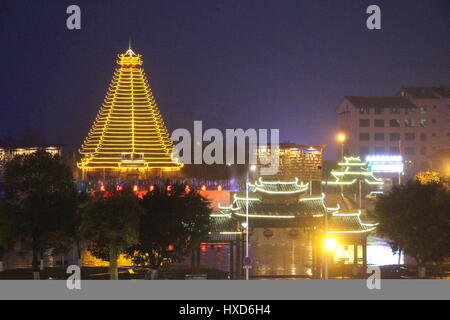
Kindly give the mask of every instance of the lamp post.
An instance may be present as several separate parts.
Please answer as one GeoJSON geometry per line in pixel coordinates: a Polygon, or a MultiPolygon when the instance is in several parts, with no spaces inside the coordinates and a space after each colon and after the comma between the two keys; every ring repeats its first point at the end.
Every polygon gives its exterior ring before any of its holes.
{"type": "MultiPolygon", "coordinates": [[[[249,185],[249,174],[250,170],[252,172],[256,171],[256,165],[251,165],[246,175],[246,186],[245,184],[246,192],[246,257],[246,261],[249,261],[249,189],[248,191],[249,185]]],[[[249,280],[249,274],[250,268],[246,264],[246,280],[249,280]]]]}
{"type": "Polygon", "coordinates": [[[337,137],[337,139],[341,144],[341,161],[344,161],[344,144],[346,140],[346,135],[343,133],[339,133],[337,137]]]}
{"type": "MultiPolygon", "coordinates": [[[[337,136],[337,140],[340,142],[341,146],[341,160],[343,163],[344,159],[344,144],[346,140],[346,135],[343,133],[339,133],[337,136]]],[[[343,196],[343,185],[340,186],[341,192],[342,198],[343,196]]]]}
{"type": "MultiPolygon", "coordinates": [[[[324,245],[325,259],[325,264],[324,279],[328,279],[329,267],[328,268],[329,252],[334,252],[337,246],[337,242],[336,240],[332,238],[326,237],[324,240],[323,247],[324,245]]],[[[326,232],[325,235],[326,236],[327,236],[326,232]]]]}

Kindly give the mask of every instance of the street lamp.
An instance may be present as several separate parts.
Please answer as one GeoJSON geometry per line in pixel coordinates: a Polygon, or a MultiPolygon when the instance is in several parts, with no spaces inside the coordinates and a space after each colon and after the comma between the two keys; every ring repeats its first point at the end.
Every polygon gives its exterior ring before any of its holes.
{"type": "MultiPolygon", "coordinates": [[[[245,259],[248,263],[249,259],[249,189],[248,191],[249,185],[249,173],[251,172],[255,172],[257,168],[256,165],[251,165],[248,170],[246,176],[246,186],[245,184],[246,192],[246,223],[245,221],[246,229],[246,257],[245,259]]],[[[246,280],[249,280],[249,266],[246,266],[246,280]]]]}
{"type": "Polygon", "coordinates": [[[334,252],[336,249],[338,244],[337,243],[336,239],[328,237],[326,238],[325,239],[323,244],[324,248],[324,254],[325,258],[324,265],[325,263],[324,279],[328,279],[329,267],[328,266],[329,252],[334,252]]]}
{"type": "Polygon", "coordinates": [[[341,144],[341,161],[344,161],[344,144],[346,140],[346,135],[343,133],[339,133],[337,137],[337,139],[341,144]]]}

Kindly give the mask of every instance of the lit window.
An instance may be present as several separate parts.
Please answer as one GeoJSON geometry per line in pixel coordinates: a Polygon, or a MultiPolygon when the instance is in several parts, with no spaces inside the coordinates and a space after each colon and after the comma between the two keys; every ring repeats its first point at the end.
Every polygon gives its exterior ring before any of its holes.
{"type": "Polygon", "coordinates": [[[419,112],[422,114],[426,114],[427,112],[427,107],[426,106],[422,106],[421,108],[420,106],[419,112]]]}
{"type": "Polygon", "coordinates": [[[406,108],[405,113],[406,114],[415,114],[416,112],[416,108],[406,108]]]}
{"type": "Polygon", "coordinates": [[[391,119],[390,122],[390,127],[400,127],[401,123],[400,120],[396,119],[391,119]]]}
{"type": "Polygon", "coordinates": [[[405,119],[405,127],[415,127],[416,125],[415,121],[410,119],[405,119]]]}
{"type": "Polygon", "coordinates": [[[360,115],[361,114],[370,114],[370,109],[366,107],[361,107],[363,108],[359,108],[360,115]]]}
{"type": "Polygon", "coordinates": [[[420,119],[419,125],[421,126],[419,127],[426,127],[427,125],[427,119],[420,119]]]}

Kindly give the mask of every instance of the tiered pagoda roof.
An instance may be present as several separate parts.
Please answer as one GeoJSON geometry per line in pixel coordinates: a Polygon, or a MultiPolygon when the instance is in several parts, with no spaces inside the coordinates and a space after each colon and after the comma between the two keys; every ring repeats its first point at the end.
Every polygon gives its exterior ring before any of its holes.
{"type": "Polygon", "coordinates": [[[143,61],[141,55],[134,53],[130,47],[125,53],[119,54],[117,62],[119,66],[115,71],[105,99],[93,125],[80,149],[82,158],[78,165],[82,170],[113,169],[121,171],[136,170],[148,171],[154,169],[160,169],[166,171],[178,171],[182,165],[172,156],[173,145],[161,115],[154,98],[142,65],[143,61]]]}
{"type": "Polygon", "coordinates": [[[376,225],[368,224],[364,224],[360,218],[360,212],[354,213],[339,213],[339,206],[335,208],[327,208],[325,204],[325,195],[315,196],[300,194],[307,190],[307,184],[299,184],[297,180],[288,182],[276,181],[263,181],[261,178],[258,182],[250,186],[254,192],[250,195],[248,199],[244,196],[235,194],[233,204],[228,207],[220,207],[220,214],[216,214],[212,216],[213,225],[229,220],[236,220],[241,223],[246,220],[247,202],[248,204],[248,216],[251,226],[257,228],[280,228],[311,227],[323,228],[324,214],[328,214],[328,233],[363,233],[371,231],[375,229],[376,225]],[[282,195],[291,195],[296,194],[296,197],[287,199],[282,195]],[[267,198],[267,193],[271,194],[272,198],[267,198]],[[274,202],[274,197],[279,199],[274,202]]]}
{"type": "Polygon", "coordinates": [[[346,185],[352,185],[359,180],[361,180],[370,185],[382,185],[384,184],[383,180],[375,177],[372,171],[368,169],[368,165],[366,162],[362,162],[359,157],[344,157],[344,161],[338,163],[339,169],[333,170],[332,169],[331,174],[335,180],[328,181],[324,181],[323,184],[346,185]]]}

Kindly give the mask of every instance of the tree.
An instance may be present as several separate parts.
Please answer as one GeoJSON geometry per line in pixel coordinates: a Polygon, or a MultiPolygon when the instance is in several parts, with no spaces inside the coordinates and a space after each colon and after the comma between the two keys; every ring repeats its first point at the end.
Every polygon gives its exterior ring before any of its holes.
{"type": "Polygon", "coordinates": [[[15,226],[15,237],[22,245],[31,249],[32,253],[32,267],[35,280],[40,278],[38,266],[40,258],[43,267],[43,256],[45,251],[61,244],[70,241],[66,233],[61,231],[69,229],[76,206],[77,191],[73,180],[71,168],[62,162],[59,156],[49,154],[41,149],[33,154],[17,156],[5,165],[5,196],[3,200],[3,207],[8,213],[8,223],[15,226]]]}
{"type": "Polygon", "coordinates": [[[421,184],[419,180],[409,181],[406,185],[396,186],[387,194],[380,197],[375,206],[374,217],[380,224],[377,229],[380,235],[388,237],[393,251],[402,251],[415,258],[418,264],[420,277],[425,275],[425,264],[433,262],[438,263],[450,255],[450,192],[443,184],[429,181],[425,184],[421,184]]]}
{"type": "Polygon", "coordinates": [[[141,202],[145,213],[141,218],[139,233],[139,244],[129,248],[128,253],[136,265],[147,266],[154,270],[158,270],[164,263],[168,263],[181,261],[194,248],[207,238],[210,228],[210,216],[211,210],[209,206],[209,202],[197,192],[191,190],[181,185],[156,188],[145,196],[141,202]]]}
{"type": "Polygon", "coordinates": [[[3,258],[4,254],[10,249],[14,246],[14,234],[15,224],[13,223],[14,219],[11,215],[11,213],[7,210],[3,199],[0,199],[0,272],[4,271],[3,258]]]}
{"type": "Polygon", "coordinates": [[[138,199],[130,190],[119,192],[115,192],[111,194],[101,193],[92,199],[85,207],[82,213],[80,228],[80,233],[84,239],[91,241],[90,252],[97,258],[110,262],[110,274],[112,280],[118,280],[118,274],[117,261],[119,254],[124,252],[127,248],[135,244],[138,239],[138,233],[139,219],[143,212],[138,199]]]}

